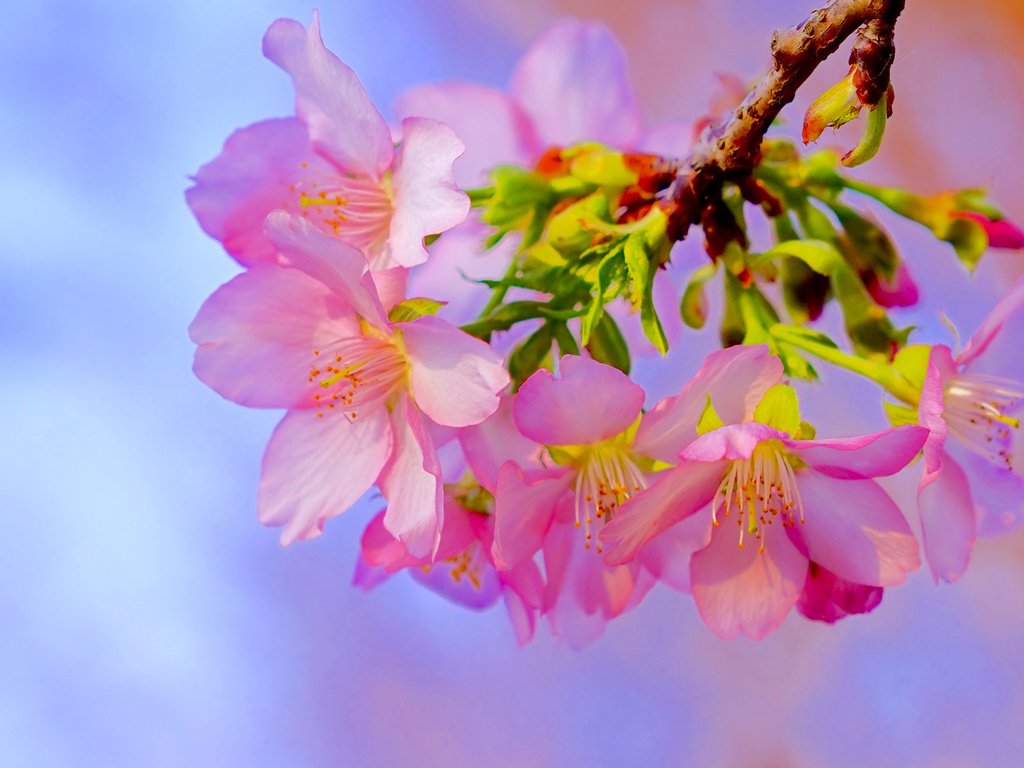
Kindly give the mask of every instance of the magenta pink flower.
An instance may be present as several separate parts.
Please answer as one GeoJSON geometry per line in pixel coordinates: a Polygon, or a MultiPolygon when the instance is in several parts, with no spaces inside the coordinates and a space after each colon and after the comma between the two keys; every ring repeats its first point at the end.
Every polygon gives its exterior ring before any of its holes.
{"type": "Polygon", "coordinates": [[[282,542],[318,536],[326,519],[347,510],[376,481],[389,503],[383,525],[418,557],[436,549],[443,512],[440,467],[431,436],[432,424],[460,427],[481,422],[498,408],[498,394],[509,380],[500,360],[487,345],[432,315],[392,324],[362,254],[302,219],[279,210],[267,217],[266,232],[283,263],[258,264],[217,290],[201,308],[189,331],[198,346],[193,367],[198,377],[226,398],[254,407],[280,407],[290,409],[273,434],[264,457],[259,497],[259,518],[266,525],[283,526],[282,542]]]}
{"type": "Polygon", "coordinates": [[[1019,458],[1024,452],[1024,443],[1018,418],[1024,405],[1024,367],[1021,363],[1020,340],[1024,331],[1024,277],[1013,285],[960,353],[955,356],[945,344],[932,347],[919,405],[919,423],[931,430],[924,450],[925,464],[918,493],[925,552],[935,579],[953,582],[965,572],[980,520],[982,533],[998,533],[1016,526],[1024,519],[1024,483],[1019,458]]]}
{"type": "Polygon", "coordinates": [[[758,640],[775,629],[801,597],[812,560],[847,582],[871,586],[887,586],[899,583],[919,565],[916,542],[899,509],[871,478],[897,472],[915,456],[926,438],[926,430],[908,426],[869,436],[835,440],[801,440],[791,437],[801,426],[794,399],[785,399],[787,387],[765,385],[780,378],[779,363],[755,347],[751,352],[728,350],[710,355],[696,381],[665,412],[701,413],[714,424],[724,424],[699,436],[693,416],[685,420],[685,433],[695,439],[679,453],[680,464],[661,473],[650,487],[630,498],[600,535],[609,548],[605,558],[610,565],[628,563],[663,532],[703,511],[703,540],[698,539],[690,565],[692,591],[703,620],[717,634],[730,639],[741,633],[758,640]],[[732,370],[744,362],[749,368],[743,379],[732,370]],[[784,431],[751,417],[787,426],[784,431]]]}
{"type": "Polygon", "coordinates": [[[533,637],[538,612],[542,608],[544,584],[540,570],[532,560],[527,560],[510,570],[496,570],[491,553],[493,541],[493,515],[468,510],[458,498],[454,489],[448,489],[445,495],[444,523],[436,555],[432,557],[418,557],[411,554],[406,546],[385,529],[383,510],[369,523],[362,537],[361,555],[354,582],[365,589],[372,588],[397,571],[406,570],[415,580],[453,602],[478,610],[487,609],[503,598],[519,644],[524,644],[533,637]]]}
{"type": "Polygon", "coordinates": [[[374,270],[417,265],[427,260],[423,237],[448,230],[466,218],[470,201],[455,185],[451,166],[465,147],[449,127],[434,120],[410,117],[402,121],[402,142],[396,151],[390,130],[351,69],[323,46],[316,10],[308,30],[294,20],[278,20],[268,29],[263,42],[264,54],[290,75],[296,90],[296,118],[265,120],[234,132],[219,156],[198,171],[194,186],[186,192],[187,200],[204,230],[219,241],[244,266],[273,262],[277,253],[263,231],[263,222],[270,210],[283,209],[304,217],[326,232],[361,250],[374,270]]]}
{"type": "Polygon", "coordinates": [[[807,577],[801,594],[797,603],[797,608],[806,618],[831,624],[849,615],[868,613],[880,604],[885,590],[881,587],[851,583],[837,576],[813,561],[809,565],[807,577]]]}

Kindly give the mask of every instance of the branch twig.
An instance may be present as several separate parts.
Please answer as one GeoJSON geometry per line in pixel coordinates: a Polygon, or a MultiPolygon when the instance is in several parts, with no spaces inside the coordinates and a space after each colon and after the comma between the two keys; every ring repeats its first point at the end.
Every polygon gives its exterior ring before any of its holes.
{"type": "Polygon", "coordinates": [[[791,101],[799,88],[819,65],[834,52],[856,30],[860,29],[850,57],[856,88],[863,104],[876,105],[889,86],[889,73],[894,53],[893,34],[894,26],[906,0],[833,0],[826,7],[816,10],[798,27],[775,31],[771,44],[773,67],[728,119],[706,129],[669,188],[664,205],[670,221],[669,233],[673,240],[682,240],[692,225],[716,216],[725,208],[720,196],[722,183],[727,180],[739,181],[748,178],[755,167],[764,135],[783,107],[791,101]]]}

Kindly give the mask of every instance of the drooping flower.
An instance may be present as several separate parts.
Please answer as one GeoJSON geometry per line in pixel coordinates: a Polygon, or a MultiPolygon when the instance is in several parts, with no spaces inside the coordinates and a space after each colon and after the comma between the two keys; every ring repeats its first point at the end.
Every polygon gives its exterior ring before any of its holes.
{"type": "Polygon", "coordinates": [[[537,615],[542,606],[544,583],[539,568],[532,560],[527,560],[512,569],[499,571],[495,568],[491,551],[493,543],[493,515],[487,510],[472,510],[466,507],[465,488],[446,488],[444,523],[437,552],[433,557],[413,556],[403,543],[388,532],[383,523],[384,511],[375,516],[363,533],[360,556],[354,582],[365,589],[372,588],[395,573],[405,570],[418,582],[455,603],[477,610],[483,610],[503,599],[519,644],[526,644],[534,634],[537,615]]]}
{"type": "Polygon", "coordinates": [[[282,542],[318,536],[326,519],[342,513],[376,482],[389,502],[383,525],[418,557],[436,549],[443,512],[441,471],[431,433],[433,423],[457,428],[485,420],[498,406],[498,394],[510,380],[499,359],[485,343],[428,314],[406,322],[390,322],[363,255],[301,218],[279,210],[267,217],[266,232],[283,263],[258,264],[218,289],[203,305],[189,331],[197,347],[194,369],[198,377],[222,395],[243,405],[290,409],[273,434],[264,457],[259,496],[259,520],[268,525],[283,526],[282,542]]]}
{"type": "Polygon", "coordinates": [[[809,565],[807,576],[803,589],[797,602],[796,607],[806,618],[831,624],[849,615],[868,613],[880,604],[884,591],[882,587],[851,583],[837,576],[813,561],[809,565]]]}
{"type": "MultiPolygon", "coordinates": [[[[704,387],[689,389],[684,402],[673,403],[673,410],[702,411],[699,420],[686,419],[686,429],[694,440],[679,453],[679,465],[664,471],[648,488],[632,497],[600,535],[608,547],[606,561],[613,564],[627,563],[667,529],[702,512],[705,537],[689,563],[693,595],[704,622],[719,636],[762,638],[774,630],[802,596],[812,561],[852,584],[882,587],[897,584],[919,565],[916,542],[899,509],[871,478],[898,472],[918,453],[928,433],[917,427],[907,427],[850,439],[804,440],[794,390],[777,383],[756,399],[754,408],[744,380],[712,374],[728,359],[716,352],[705,364],[704,387]]],[[[764,358],[760,365],[762,382],[780,376],[778,363],[764,358]]]]}
{"type": "Polygon", "coordinates": [[[451,166],[465,147],[450,127],[429,118],[409,117],[402,121],[401,145],[396,149],[389,126],[374,106],[353,71],[322,45],[317,11],[307,29],[294,20],[280,19],[270,26],[262,42],[265,55],[290,75],[296,90],[296,118],[266,120],[238,130],[228,138],[219,157],[201,167],[185,197],[204,230],[219,241],[244,266],[275,262],[277,252],[263,230],[263,221],[272,210],[281,209],[306,218],[321,229],[363,252],[374,271],[417,265],[427,260],[423,239],[459,224],[469,212],[469,200],[455,185],[451,166]]]}
{"type": "Polygon", "coordinates": [[[925,465],[918,491],[918,498],[925,552],[935,579],[952,582],[964,574],[979,527],[982,533],[1000,533],[1024,522],[1024,478],[1020,458],[1024,452],[1020,416],[1024,409],[1024,372],[1018,347],[1024,328],[1024,277],[1012,286],[960,353],[954,355],[947,345],[934,345],[928,354],[917,413],[919,423],[931,431],[924,451],[925,465]]]}

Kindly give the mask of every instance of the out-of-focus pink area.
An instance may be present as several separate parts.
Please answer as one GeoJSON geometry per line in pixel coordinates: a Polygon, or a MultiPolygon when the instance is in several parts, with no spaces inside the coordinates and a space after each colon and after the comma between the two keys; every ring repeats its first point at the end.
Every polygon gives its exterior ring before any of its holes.
{"type": "MultiPolygon", "coordinates": [[[[181,197],[187,178],[240,125],[293,111],[290,84],[258,51],[263,30],[278,15],[309,22],[309,5],[285,0],[137,5],[121,1],[90,5],[47,0],[7,8],[0,38],[1,145],[8,149],[0,175],[0,392],[6,405],[0,490],[6,530],[0,549],[0,602],[5,614],[0,672],[0,763],[5,765],[598,766],[929,766],[1016,766],[1024,749],[1024,533],[978,543],[968,575],[955,585],[936,589],[925,571],[889,591],[873,613],[826,626],[793,617],[763,643],[719,641],[702,625],[691,600],[659,588],[583,653],[555,645],[543,626],[535,643],[520,651],[501,608],[478,614],[453,606],[401,575],[368,594],[350,586],[361,530],[379,506],[369,502],[330,523],[321,539],[284,549],[254,518],[260,454],[278,414],[244,410],[218,398],[192,377],[186,327],[205,296],[238,270],[192,220],[181,197]]],[[[321,9],[325,40],[355,70],[384,112],[404,87],[459,76],[503,88],[514,61],[537,32],[562,13],[604,19],[624,41],[638,91],[651,119],[693,120],[704,112],[722,70],[755,79],[767,64],[771,29],[803,19],[815,0],[654,0],[632,3],[480,0],[353,0],[321,9]]],[[[910,2],[897,31],[896,108],[882,152],[857,175],[926,192],[983,184],[1012,220],[1024,221],[1018,145],[1024,118],[1024,8],[1015,2],[910,2]]],[[[892,311],[897,323],[918,325],[921,340],[951,342],[940,308],[968,335],[1024,264],[1021,253],[992,251],[969,279],[949,249],[920,228],[879,214],[904,252],[922,295],[919,307],[892,311]]],[[[873,387],[821,366],[827,390],[805,387],[804,412],[823,432],[850,436],[886,426],[873,387]]],[[[636,364],[651,403],[675,391],[716,343],[714,307],[705,332],[683,334],[668,362],[644,358],[636,364]]],[[[795,135],[807,103],[846,71],[843,52],[818,73],[783,116],[795,135]]],[[[666,276],[681,283],[704,259],[697,242],[682,246],[666,276]]],[[[911,510],[916,470],[886,485],[911,510]]],[[[855,143],[856,125],[820,142],[847,149],[855,143]]]]}

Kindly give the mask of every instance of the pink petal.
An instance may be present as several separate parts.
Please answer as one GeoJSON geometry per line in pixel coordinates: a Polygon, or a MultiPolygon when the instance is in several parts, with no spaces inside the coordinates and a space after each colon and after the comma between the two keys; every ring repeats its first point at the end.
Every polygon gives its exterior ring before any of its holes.
{"type": "Polygon", "coordinates": [[[826,622],[831,624],[849,615],[868,613],[880,604],[884,592],[883,588],[852,583],[838,577],[816,563],[811,562],[804,588],[797,605],[798,610],[808,619],[826,622]]]}
{"type": "Polygon", "coordinates": [[[544,369],[537,371],[520,387],[514,402],[514,418],[523,435],[545,445],[584,445],[597,443],[615,436],[626,430],[640,414],[644,399],[644,391],[618,369],[584,357],[565,355],[559,361],[559,379],[544,369]]]}
{"type": "Polygon", "coordinates": [[[310,370],[315,361],[314,350],[357,333],[358,328],[349,309],[325,286],[298,270],[266,265],[254,267],[222,286],[203,304],[189,329],[190,337],[197,345],[193,369],[198,378],[226,398],[251,407],[308,408],[313,406],[315,388],[308,381],[310,370]]]}
{"type": "Polygon", "coordinates": [[[275,429],[264,455],[259,486],[258,518],[266,526],[283,526],[281,541],[286,545],[295,540],[315,538],[321,533],[326,520],[345,511],[361,497],[377,479],[391,452],[392,436],[386,413],[370,411],[351,423],[339,414],[319,418],[310,410],[289,411],[275,429]]]}
{"type": "Polygon", "coordinates": [[[465,146],[448,125],[425,118],[406,118],[403,122],[403,141],[395,159],[393,179],[394,207],[389,236],[390,256],[395,263],[409,267],[425,262],[428,257],[423,241],[426,236],[443,232],[464,221],[471,208],[467,195],[457,188],[453,175],[453,162],[465,151],[465,146]]]}
{"type": "MultiPolygon", "coordinates": [[[[950,455],[961,467],[969,479],[971,494],[978,517],[978,533],[982,536],[1002,535],[1024,523],[1024,478],[1015,472],[996,465],[984,458],[966,450],[960,450],[952,443],[947,446],[950,455]]],[[[1024,455],[1024,444],[1012,455],[1024,455]]],[[[1018,440],[1024,443],[1024,434],[1018,440]]]]}
{"type": "Polygon", "coordinates": [[[939,470],[941,462],[940,456],[947,437],[948,428],[943,417],[944,410],[945,386],[949,377],[955,374],[956,369],[950,349],[944,345],[935,345],[930,352],[927,370],[920,397],[918,408],[919,423],[930,431],[923,449],[924,455],[924,473],[922,483],[931,482],[930,476],[939,470]]]}
{"type": "Polygon", "coordinates": [[[360,316],[380,327],[386,326],[387,318],[365,259],[361,252],[321,231],[306,219],[276,210],[267,217],[265,228],[268,237],[289,265],[310,275],[332,290],[360,316]]]}
{"type": "Polygon", "coordinates": [[[381,473],[378,483],[388,505],[384,519],[384,527],[406,546],[411,555],[421,558],[431,556],[437,552],[444,518],[443,487],[440,463],[422,415],[409,398],[403,396],[392,411],[391,422],[394,439],[394,450],[390,460],[381,473]]]}
{"type": "Polygon", "coordinates": [[[268,213],[276,209],[299,210],[299,196],[294,187],[303,180],[321,178],[336,173],[333,166],[312,152],[305,124],[293,118],[262,121],[236,131],[227,139],[220,154],[197,171],[194,185],[186,191],[186,199],[204,231],[221,242],[227,251],[245,266],[277,262],[276,251],[265,235],[263,225],[268,213]]]}
{"type": "Polygon", "coordinates": [[[493,555],[497,568],[508,570],[534,555],[541,547],[550,526],[556,503],[569,489],[575,475],[568,469],[525,472],[513,462],[507,462],[499,471],[495,497],[495,521],[493,555]]]}
{"type": "Polygon", "coordinates": [[[673,122],[658,125],[648,129],[637,143],[637,150],[667,157],[682,157],[686,155],[693,143],[693,124],[673,122]]]}
{"type": "Polygon", "coordinates": [[[989,240],[989,247],[1015,250],[1024,249],[1024,231],[1014,223],[1006,219],[993,220],[982,214],[974,212],[954,212],[953,216],[971,219],[983,227],[989,240]]]}
{"type": "Polygon", "coordinates": [[[312,21],[307,31],[297,20],[281,19],[273,23],[263,38],[263,54],[291,75],[296,92],[296,114],[306,124],[313,147],[344,170],[377,178],[390,166],[393,150],[392,136],[387,124],[370,100],[354,72],[324,46],[321,38],[318,13],[314,10],[312,21]]]}
{"type": "Polygon", "coordinates": [[[520,61],[512,76],[510,90],[513,98],[532,119],[541,150],[548,145],[567,145],[584,140],[598,141],[617,148],[630,148],[639,136],[642,122],[641,112],[628,77],[625,53],[613,34],[601,23],[570,20],[555,25],[541,35],[520,61]]]}
{"type": "MultiPolygon", "coordinates": [[[[1024,306],[1024,276],[1018,278],[978,328],[956,359],[957,367],[965,368],[975,362],[1001,334],[1007,324],[1019,314],[1024,306]]],[[[1017,371],[1021,371],[1018,363],[1017,371]]],[[[1017,378],[1022,378],[1019,372],[1017,378]]]]}
{"type": "Polygon", "coordinates": [[[486,343],[461,331],[438,317],[422,316],[411,322],[397,325],[403,336],[410,364],[412,392],[418,406],[432,419],[442,425],[460,427],[479,423],[495,412],[499,403],[499,394],[510,381],[501,359],[486,343]]]}
{"type": "Polygon", "coordinates": [[[885,476],[897,473],[913,460],[922,448],[929,434],[927,429],[916,426],[903,426],[874,434],[850,438],[838,438],[806,441],[792,440],[783,441],[793,455],[823,474],[842,479],[850,479],[885,476]]]}
{"type": "Polygon", "coordinates": [[[709,398],[724,424],[735,424],[750,420],[758,402],[768,390],[782,379],[782,365],[778,358],[772,355],[766,345],[740,345],[709,354],[698,372],[684,387],[678,395],[661,401],[643,417],[634,445],[638,453],[663,461],[674,463],[681,451],[697,437],[697,425],[709,398]]]}
{"type": "Polygon", "coordinates": [[[679,455],[684,462],[715,462],[726,460],[748,459],[761,441],[768,440],[785,440],[785,434],[759,422],[749,422],[741,424],[732,424],[716,429],[697,438],[679,455]]]}
{"type": "Polygon", "coordinates": [[[530,129],[527,119],[512,100],[499,91],[475,84],[456,82],[421,86],[405,91],[396,101],[395,112],[401,118],[419,116],[432,118],[447,123],[466,144],[466,152],[455,162],[455,176],[460,186],[479,186],[487,183],[490,169],[500,164],[530,166],[535,159],[527,152],[528,138],[530,129]]]}
{"type": "Polygon", "coordinates": [[[461,429],[458,435],[468,464],[480,484],[493,493],[496,487],[499,469],[507,461],[513,461],[521,467],[532,469],[542,469],[540,461],[541,447],[521,434],[515,424],[512,413],[512,397],[504,396],[496,412],[479,424],[461,429]]]}
{"type": "Polygon", "coordinates": [[[937,468],[923,476],[918,491],[918,504],[925,552],[934,580],[952,583],[961,577],[966,571],[976,536],[977,526],[974,506],[966,475],[956,462],[940,449],[936,457],[937,468]]]}
{"type": "Polygon", "coordinates": [[[760,552],[756,541],[739,548],[735,525],[727,525],[713,528],[709,546],[695,554],[691,561],[692,592],[699,612],[706,625],[716,634],[725,639],[733,639],[740,634],[756,640],[764,638],[779,626],[799,597],[807,575],[808,561],[784,535],[767,537],[765,552],[760,552]]]}
{"type": "MultiPolygon", "coordinates": [[[[726,462],[703,463],[694,461],[662,472],[651,486],[628,500],[600,532],[600,538],[605,548],[605,561],[610,564],[624,563],[633,559],[645,544],[680,521],[708,507],[723,478],[726,467],[726,462]]],[[[709,513],[704,520],[704,527],[710,527],[711,518],[709,513]]]]}
{"type": "Polygon", "coordinates": [[[385,510],[381,510],[370,522],[364,530],[360,540],[361,559],[368,565],[377,568],[383,569],[385,573],[392,573],[403,568],[414,567],[420,564],[420,560],[411,556],[404,544],[393,536],[384,526],[384,520],[385,510]]]}
{"type": "Polygon", "coordinates": [[[407,285],[409,278],[409,270],[401,267],[397,267],[388,269],[372,272],[372,279],[383,309],[387,312],[408,297],[407,285]]]}
{"type": "Polygon", "coordinates": [[[838,576],[851,582],[873,586],[890,586],[904,582],[906,574],[920,567],[917,542],[898,507],[878,484],[871,480],[837,480],[809,469],[796,474],[800,498],[803,503],[804,521],[789,529],[789,533],[810,558],[838,576]]]}
{"type": "Polygon", "coordinates": [[[712,526],[709,522],[709,517],[701,514],[693,514],[668,528],[648,542],[638,553],[637,561],[658,580],[677,590],[689,593],[691,588],[690,561],[694,553],[706,547],[710,540],[712,526]]]}
{"type": "Polygon", "coordinates": [[[915,305],[919,298],[918,288],[905,264],[901,262],[897,267],[892,279],[887,281],[880,279],[878,275],[872,273],[867,281],[866,287],[874,300],[881,306],[889,308],[894,307],[906,307],[915,305]]]}

